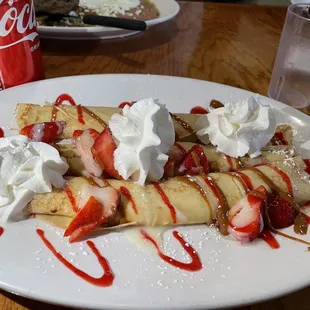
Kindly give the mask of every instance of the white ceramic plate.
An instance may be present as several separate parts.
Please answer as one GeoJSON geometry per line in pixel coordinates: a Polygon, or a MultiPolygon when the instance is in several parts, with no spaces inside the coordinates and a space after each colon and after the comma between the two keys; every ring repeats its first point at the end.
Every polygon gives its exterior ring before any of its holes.
{"type": "MultiPolygon", "coordinates": [[[[119,28],[103,27],[99,26],[91,27],[60,27],[42,26],[38,26],[39,35],[43,38],[48,38],[72,40],[84,40],[105,39],[118,38],[132,35],[140,33],[136,31],[117,29],[119,28]]],[[[180,8],[178,3],[174,0],[151,0],[157,7],[159,11],[160,15],[158,18],[152,20],[146,21],[148,28],[153,26],[167,21],[171,19],[177,15],[180,8]]],[[[84,3],[90,2],[92,4],[101,0],[85,0],[84,3]]]]}
{"type": "MultiPolygon", "coordinates": [[[[115,274],[114,284],[107,288],[100,288],[83,281],[57,261],[36,234],[36,228],[43,228],[47,237],[56,248],[81,269],[95,276],[101,276],[102,270],[84,241],[69,245],[67,239],[61,238],[62,232],[35,219],[29,219],[21,222],[4,225],[5,232],[0,239],[0,288],[32,298],[53,303],[83,308],[106,309],[210,309],[241,305],[260,301],[294,291],[310,284],[310,253],[306,251],[307,246],[276,236],[281,246],[279,250],[273,250],[264,242],[260,240],[246,246],[223,238],[213,229],[202,226],[181,227],[176,228],[199,253],[204,269],[194,273],[179,270],[162,261],[154,251],[147,251],[138,247],[128,239],[124,231],[112,232],[92,239],[100,251],[108,260],[115,274]]],[[[96,105],[117,106],[120,102],[152,97],[158,98],[174,112],[188,112],[190,108],[197,105],[206,106],[209,101],[214,98],[222,101],[246,99],[252,93],[218,84],[196,80],[163,76],[141,75],[93,75],[47,80],[26,85],[0,92],[0,102],[1,106],[0,125],[10,126],[16,103],[23,102],[43,104],[45,100],[54,100],[60,93],[69,93],[82,105],[96,105]]],[[[306,136],[309,131],[310,119],[305,115],[278,102],[262,97],[262,102],[270,104],[281,111],[277,113],[280,121],[290,122],[306,136]]],[[[171,235],[171,229],[164,233],[165,252],[182,261],[190,261],[176,240],[171,235]]],[[[304,236],[305,240],[310,240],[310,236],[304,236]]],[[[286,231],[293,235],[292,229],[286,231]]]]}

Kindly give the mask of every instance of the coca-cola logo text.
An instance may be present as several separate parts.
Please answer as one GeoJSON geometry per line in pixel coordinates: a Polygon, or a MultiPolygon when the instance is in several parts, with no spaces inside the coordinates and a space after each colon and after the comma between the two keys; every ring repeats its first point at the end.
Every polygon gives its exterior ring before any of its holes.
{"type": "MultiPolygon", "coordinates": [[[[13,42],[5,42],[9,44],[0,45],[0,49],[6,48],[28,40],[33,41],[38,35],[36,28],[36,23],[34,6],[32,1],[28,2],[24,2],[24,6],[19,10],[20,4],[18,0],[15,4],[13,0],[9,0],[8,3],[9,8],[4,13],[0,20],[0,37],[4,38],[9,36],[13,31],[20,34],[20,39],[13,42]]],[[[0,5],[2,4],[4,0],[0,0],[0,5]]]]}

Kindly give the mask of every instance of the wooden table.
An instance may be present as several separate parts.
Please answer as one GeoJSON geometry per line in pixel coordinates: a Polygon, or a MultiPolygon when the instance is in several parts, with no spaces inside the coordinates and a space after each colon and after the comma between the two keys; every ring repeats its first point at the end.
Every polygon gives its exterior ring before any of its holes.
{"type": "MultiPolygon", "coordinates": [[[[144,73],[161,74],[188,77],[212,81],[242,88],[266,95],[268,85],[283,23],[285,18],[286,8],[272,7],[266,7],[236,4],[219,4],[189,1],[181,3],[181,12],[174,20],[155,27],[143,34],[130,38],[121,39],[102,42],[67,42],[48,40],[42,40],[42,47],[47,78],[85,74],[112,73],[144,73]]],[[[305,289],[298,292],[279,299],[252,306],[240,308],[239,310],[303,310],[310,309],[309,289],[305,289]]],[[[4,310],[41,309],[66,309],[33,301],[4,292],[0,296],[0,309],[4,310]]]]}

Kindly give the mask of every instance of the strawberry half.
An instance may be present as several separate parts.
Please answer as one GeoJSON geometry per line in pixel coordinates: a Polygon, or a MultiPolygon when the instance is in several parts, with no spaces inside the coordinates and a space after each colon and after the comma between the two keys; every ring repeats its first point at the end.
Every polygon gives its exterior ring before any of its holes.
{"type": "Polygon", "coordinates": [[[263,218],[262,214],[265,201],[267,194],[267,190],[262,186],[257,189],[250,192],[243,198],[234,206],[230,209],[229,214],[229,221],[228,232],[236,239],[243,243],[249,242],[257,238],[261,232],[263,228],[263,218]]]}
{"type": "Polygon", "coordinates": [[[175,176],[175,166],[176,164],[174,160],[169,159],[164,167],[164,177],[171,177],[175,176]]]}
{"type": "Polygon", "coordinates": [[[284,199],[278,195],[274,194],[268,194],[266,202],[266,215],[272,228],[279,229],[288,227],[294,224],[294,221],[298,213],[297,209],[288,201],[284,199]]]}
{"type": "Polygon", "coordinates": [[[20,130],[20,134],[26,136],[34,141],[38,142],[51,143],[56,137],[62,133],[66,125],[66,121],[56,121],[52,122],[45,122],[28,125],[24,127],[20,130]]]}
{"type": "Polygon", "coordinates": [[[103,223],[108,221],[111,216],[115,213],[115,209],[117,205],[119,200],[119,196],[116,190],[110,186],[106,188],[97,188],[97,189],[102,197],[95,198],[94,196],[90,196],[86,203],[79,211],[70,223],[66,230],[64,234],[65,237],[70,236],[69,242],[73,242],[79,239],[95,228],[103,223]]]}
{"type": "Polygon", "coordinates": [[[122,179],[118,172],[117,171],[114,166],[114,151],[116,150],[117,146],[108,127],[106,127],[95,140],[95,141],[91,149],[96,161],[108,174],[117,179],[122,179]]]}
{"type": "Polygon", "coordinates": [[[196,145],[195,145],[189,150],[187,155],[184,160],[181,164],[178,169],[178,173],[182,175],[189,174],[187,175],[208,174],[210,169],[209,164],[209,163],[202,147],[198,144],[196,145]]]}
{"type": "MultiPolygon", "coordinates": [[[[73,133],[72,140],[72,144],[75,144],[78,137],[79,137],[87,130],[75,130],[73,133]]],[[[98,131],[97,131],[94,129],[87,129],[88,132],[92,139],[95,140],[99,135],[98,131]]]]}
{"type": "Polygon", "coordinates": [[[172,145],[168,152],[169,159],[173,160],[178,165],[180,165],[184,160],[188,153],[187,152],[181,145],[176,143],[177,144],[172,145]]]}
{"type": "MultiPolygon", "coordinates": [[[[96,137],[100,134],[94,130],[90,129],[87,129],[80,134],[80,132],[78,132],[79,136],[77,137],[75,142],[77,150],[78,150],[81,156],[81,159],[83,163],[86,170],[92,175],[96,177],[100,177],[102,174],[103,170],[100,165],[96,162],[92,153],[91,149],[94,143],[96,137]]],[[[77,136],[77,134],[75,131],[75,136],[77,136]]]]}

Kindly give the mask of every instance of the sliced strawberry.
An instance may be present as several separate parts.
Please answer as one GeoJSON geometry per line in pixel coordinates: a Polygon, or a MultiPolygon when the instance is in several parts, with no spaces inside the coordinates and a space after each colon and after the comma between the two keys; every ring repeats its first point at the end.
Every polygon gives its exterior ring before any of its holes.
{"type": "Polygon", "coordinates": [[[92,147],[92,152],[98,164],[108,173],[113,177],[119,179],[121,179],[121,177],[117,171],[114,166],[114,151],[116,150],[117,146],[108,127],[106,127],[102,132],[96,139],[92,147]]]}
{"type": "Polygon", "coordinates": [[[251,191],[234,206],[230,209],[229,214],[229,221],[228,232],[236,239],[244,243],[249,242],[257,238],[263,228],[263,218],[262,214],[267,192],[264,187],[261,187],[256,190],[251,191]]]}
{"type": "Polygon", "coordinates": [[[62,133],[66,125],[66,121],[55,121],[53,122],[49,122],[37,123],[25,126],[20,130],[20,134],[26,136],[31,139],[37,142],[40,142],[51,143],[56,137],[62,133]]]}
{"type": "Polygon", "coordinates": [[[91,196],[84,207],[82,208],[71,222],[67,228],[64,234],[65,238],[66,237],[70,236],[69,242],[73,242],[80,238],[87,233],[107,220],[107,219],[104,215],[103,209],[104,207],[95,197],[91,196]]]}
{"type": "Polygon", "coordinates": [[[208,174],[210,169],[209,167],[209,163],[202,147],[198,144],[195,144],[189,151],[186,157],[180,166],[178,170],[178,172],[182,175],[187,174],[191,175],[195,175],[205,173],[203,174],[208,174]]]}
{"type": "Polygon", "coordinates": [[[284,199],[278,195],[274,194],[268,194],[266,204],[266,215],[272,228],[279,229],[288,227],[294,224],[294,221],[298,213],[297,209],[288,201],[284,199]]]}
{"type": "Polygon", "coordinates": [[[176,164],[174,160],[169,159],[164,167],[164,177],[171,177],[175,176],[175,168],[176,164]]]}
{"type": "Polygon", "coordinates": [[[310,159],[305,159],[303,160],[304,162],[306,167],[305,170],[309,175],[310,173],[310,159]]]}
{"type": "Polygon", "coordinates": [[[271,144],[276,146],[279,145],[288,145],[288,143],[285,139],[284,134],[282,131],[276,131],[270,142],[271,144]]]}
{"type": "MultiPolygon", "coordinates": [[[[92,147],[94,143],[96,134],[90,129],[83,131],[81,135],[77,137],[75,144],[77,149],[81,155],[81,159],[83,163],[85,168],[90,174],[94,176],[99,177],[102,175],[103,170],[100,165],[96,162],[92,153],[92,147]]],[[[97,135],[99,135],[98,132],[97,135]]]]}
{"type": "Polygon", "coordinates": [[[73,132],[72,139],[72,144],[75,144],[76,141],[78,137],[79,137],[83,134],[84,130],[76,130],[73,132]]]}
{"type": "Polygon", "coordinates": [[[169,159],[175,161],[176,165],[180,165],[187,155],[187,151],[178,143],[176,143],[169,149],[168,153],[169,159]]]}
{"type": "Polygon", "coordinates": [[[73,242],[80,238],[92,230],[96,227],[109,220],[110,217],[115,214],[116,207],[119,200],[119,196],[117,192],[114,188],[110,187],[103,188],[95,187],[91,187],[89,192],[96,194],[96,199],[94,196],[90,196],[85,204],[79,211],[73,219],[67,228],[64,234],[65,237],[70,236],[69,242],[73,242]]]}
{"type": "MultiPolygon", "coordinates": [[[[75,130],[73,133],[72,140],[72,144],[75,144],[78,137],[79,137],[86,131],[84,130],[75,130]]],[[[87,130],[89,133],[92,139],[95,140],[99,135],[99,133],[94,129],[87,129],[87,130]]]]}

